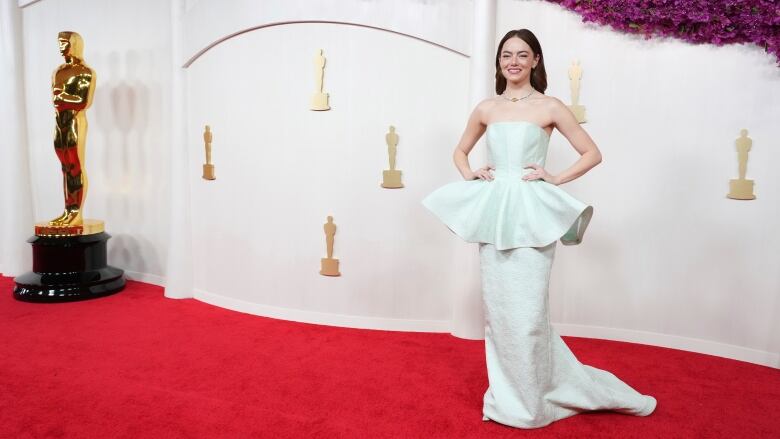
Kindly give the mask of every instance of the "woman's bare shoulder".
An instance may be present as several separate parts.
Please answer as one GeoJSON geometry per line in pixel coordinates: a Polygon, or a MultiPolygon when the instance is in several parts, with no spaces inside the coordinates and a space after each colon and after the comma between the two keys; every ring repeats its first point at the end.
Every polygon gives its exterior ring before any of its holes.
{"type": "Polygon", "coordinates": [[[546,107],[551,108],[564,105],[557,97],[543,94],[539,93],[541,94],[536,95],[536,101],[540,105],[542,105],[546,107]]]}
{"type": "Polygon", "coordinates": [[[486,122],[498,103],[499,103],[497,97],[491,97],[484,99],[477,104],[473,111],[473,115],[479,119],[481,123],[486,124],[486,122]]]}
{"type": "Polygon", "coordinates": [[[484,99],[478,103],[475,109],[483,112],[488,111],[495,107],[500,101],[500,97],[496,96],[492,96],[494,97],[489,97],[484,99]]]}
{"type": "Polygon", "coordinates": [[[561,100],[556,97],[547,95],[540,94],[537,98],[533,103],[543,112],[551,119],[555,119],[555,115],[565,110],[568,111],[567,107],[561,100]]]}

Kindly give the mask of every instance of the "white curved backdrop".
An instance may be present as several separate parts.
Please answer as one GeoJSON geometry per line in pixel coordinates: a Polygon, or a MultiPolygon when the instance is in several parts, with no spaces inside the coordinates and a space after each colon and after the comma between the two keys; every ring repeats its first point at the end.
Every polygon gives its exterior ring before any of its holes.
{"type": "Polygon", "coordinates": [[[466,113],[466,94],[453,92],[467,83],[468,61],[465,57],[424,42],[380,30],[332,24],[295,24],[260,29],[239,35],[211,49],[188,69],[189,133],[199,133],[209,123],[214,134],[213,152],[218,178],[211,183],[199,178],[204,156],[202,142],[190,142],[194,264],[197,297],[223,305],[267,314],[273,307],[289,309],[283,315],[301,320],[311,319],[311,313],[333,314],[323,322],[365,326],[447,330],[450,313],[449,294],[458,278],[451,268],[461,246],[420,205],[421,198],[441,181],[458,177],[450,163],[450,152],[459,135],[459,126],[466,113]],[[382,170],[388,167],[385,134],[392,123],[400,137],[397,165],[403,172],[406,188],[395,190],[380,189],[382,170]],[[314,88],[314,54],[322,47],[327,60],[324,87],[330,95],[331,111],[311,112],[308,105],[314,88]],[[323,223],[332,214],[338,227],[334,257],[341,259],[341,278],[319,276],[320,258],[326,256],[323,223]],[[403,319],[407,322],[386,322],[382,319],[403,319]]]}
{"type": "MultiPolygon", "coordinates": [[[[58,30],[75,29],[85,37],[87,62],[98,71],[98,86],[91,112],[87,165],[91,180],[87,214],[107,220],[111,264],[126,268],[132,278],[161,283],[176,277],[199,299],[246,312],[305,321],[373,328],[450,331],[453,298],[474,282],[476,247],[461,243],[420,206],[419,200],[435,187],[458,178],[450,159],[468,112],[473,68],[461,53],[476,57],[471,47],[472,7],[492,12],[490,0],[335,2],[270,2],[187,0],[119,2],[22,0],[22,30],[2,33],[23,47],[23,69],[14,60],[6,72],[23,71],[26,110],[8,115],[26,129],[27,149],[0,165],[5,175],[28,155],[32,200],[27,206],[38,221],[53,215],[60,206],[56,160],[50,146],[49,74],[60,63],[55,44],[58,30]],[[407,188],[393,191],[378,188],[387,159],[384,135],[392,123],[400,135],[398,160],[407,188]],[[322,47],[328,60],[324,90],[331,94],[331,111],[318,114],[307,109],[313,86],[313,54],[322,47]],[[322,224],[332,214],[339,226],[335,251],[342,264],[342,278],[324,278],[317,273],[325,248],[322,224]],[[217,181],[200,180],[204,124],[213,126],[217,181]],[[268,24],[292,21],[335,21],[369,25],[294,24],[244,31],[268,24]],[[187,69],[181,67],[202,52],[187,69]]],[[[604,152],[604,164],[564,188],[596,208],[584,245],[558,249],[551,287],[552,318],[561,333],[640,342],[715,354],[780,367],[780,238],[774,229],[780,210],[776,120],[780,120],[780,71],[771,57],[754,46],[694,46],[671,40],[646,40],[583,24],[579,17],[547,2],[497,0],[495,41],[509,28],[529,27],[537,33],[544,47],[550,86],[547,92],[568,101],[567,65],[580,58],[584,71],[581,99],[589,114],[587,128],[604,152]],[[747,175],[756,181],[757,201],[741,202],[725,199],[729,179],[737,177],[734,139],[747,127],[754,142],[747,175]]],[[[548,163],[557,172],[577,158],[559,134],[553,136],[548,163]]],[[[24,240],[14,223],[5,210],[2,239],[24,240]]],[[[11,253],[5,251],[0,269],[12,275],[11,253]]],[[[480,315],[477,295],[472,313],[480,315]]]]}
{"type": "MultiPolygon", "coordinates": [[[[769,227],[778,213],[778,177],[768,172],[773,161],[771,121],[778,117],[777,68],[759,48],[692,46],[676,41],[650,42],[582,24],[578,16],[543,2],[498,2],[496,41],[510,28],[528,27],[536,31],[546,50],[551,94],[568,100],[567,64],[581,58],[585,71],[582,96],[591,120],[586,126],[605,152],[606,163],[566,189],[596,207],[596,217],[584,245],[559,252],[551,293],[552,317],[563,334],[593,336],[672,346],[778,365],[778,277],[768,267],[780,266],[777,253],[767,250],[780,243],[769,227]],[[725,199],[728,179],[735,177],[736,163],[733,141],[741,127],[748,127],[755,142],[749,173],[757,181],[758,201],[743,203],[725,199]],[[740,93],[722,93],[724,84],[744,84],[740,93]],[[734,60],[726,65],[717,62],[724,57],[734,60]]],[[[193,166],[193,206],[196,283],[204,299],[237,309],[303,320],[369,327],[446,330],[451,296],[447,290],[469,274],[450,267],[454,237],[444,235],[417,202],[430,189],[456,176],[448,159],[468,111],[462,100],[453,106],[447,96],[467,82],[467,65],[436,49],[378,31],[326,25],[294,25],[242,34],[211,49],[189,69],[190,134],[203,129],[197,94],[242,52],[264,54],[245,66],[256,82],[232,81],[237,100],[224,101],[211,89],[209,103],[229,102],[231,127],[247,126],[237,140],[225,139],[241,156],[241,169],[254,162],[254,173],[238,180],[249,186],[226,191],[252,201],[249,213],[282,206],[276,217],[256,216],[262,230],[273,230],[274,239],[259,235],[239,250],[240,267],[253,270],[268,284],[257,290],[242,289],[235,271],[232,284],[212,271],[218,242],[209,247],[197,243],[208,226],[199,206],[232,202],[219,199],[218,186],[197,181],[197,166],[193,166]],[[398,194],[375,187],[384,158],[383,135],[389,122],[397,125],[402,138],[398,166],[405,171],[408,187],[398,194]],[[311,85],[311,34],[328,57],[325,89],[333,95],[331,113],[311,113],[306,108],[311,85]],[[340,227],[336,246],[346,277],[336,280],[322,278],[315,271],[323,250],[321,223],[331,209],[340,227]],[[381,209],[385,202],[401,198],[404,221],[381,209]],[[440,131],[434,137],[424,137],[433,117],[439,117],[440,131]],[[389,121],[394,111],[409,114],[411,124],[389,121]],[[261,92],[268,77],[278,85],[271,94],[261,92]],[[415,175],[420,158],[429,166],[425,174],[415,175]],[[422,150],[409,142],[427,145],[426,155],[407,160],[422,150]],[[262,129],[264,120],[279,128],[273,134],[262,129]],[[410,254],[431,262],[422,270],[410,254]],[[420,48],[418,57],[402,57],[413,48],[420,48]],[[425,99],[440,84],[439,98],[425,99]],[[364,90],[376,78],[382,87],[364,90]],[[312,143],[329,148],[306,150],[312,143]],[[348,261],[356,256],[360,262],[350,267],[348,261]]],[[[550,166],[558,171],[577,157],[559,135],[552,144],[550,166]]]]}
{"type": "MultiPolygon", "coordinates": [[[[780,367],[780,251],[780,236],[775,229],[780,209],[780,151],[777,147],[780,115],[780,67],[758,46],[695,46],[675,40],[645,40],[582,23],[579,16],[547,2],[498,1],[497,41],[509,28],[532,28],[542,44],[549,78],[548,93],[569,102],[568,68],[573,59],[580,59],[583,70],[581,101],[587,108],[589,122],[584,125],[603,151],[604,162],[584,177],[564,187],[574,195],[594,205],[595,214],[583,245],[558,251],[551,282],[551,315],[563,333],[637,341],[730,356],[780,367]],[[754,141],[748,164],[748,177],[756,181],[757,201],[727,200],[728,180],[738,176],[735,141],[741,128],[748,128],[754,141]]],[[[577,156],[558,133],[551,140],[549,165],[555,173],[571,163],[577,156]]]]}

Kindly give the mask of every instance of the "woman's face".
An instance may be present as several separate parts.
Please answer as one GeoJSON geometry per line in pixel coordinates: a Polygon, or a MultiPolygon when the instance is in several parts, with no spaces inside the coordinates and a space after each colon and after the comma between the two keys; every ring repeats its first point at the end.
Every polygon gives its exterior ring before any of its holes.
{"type": "Polygon", "coordinates": [[[508,82],[517,83],[521,83],[529,79],[531,73],[531,69],[535,67],[538,62],[538,55],[534,55],[532,49],[525,41],[518,37],[512,37],[505,42],[500,53],[499,64],[501,68],[501,72],[508,82]]]}

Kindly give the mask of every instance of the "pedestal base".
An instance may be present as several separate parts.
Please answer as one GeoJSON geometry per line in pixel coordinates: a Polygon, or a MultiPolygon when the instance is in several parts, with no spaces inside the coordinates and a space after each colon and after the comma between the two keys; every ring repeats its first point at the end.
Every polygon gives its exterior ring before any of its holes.
{"type": "Polygon", "coordinates": [[[732,199],[747,200],[752,200],[756,198],[753,192],[754,181],[745,179],[734,179],[736,180],[731,180],[729,185],[730,191],[727,195],[727,197],[732,199]]]}
{"type": "Polygon", "coordinates": [[[580,105],[571,105],[568,107],[574,115],[579,124],[586,123],[586,111],[584,106],[580,105]]]}
{"type": "Polygon", "coordinates": [[[204,164],[203,167],[203,173],[202,178],[206,180],[214,180],[216,179],[215,174],[215,168],[213,164],[204,164]]]}
{"type": "Polygon", "coordinates": [[[312,97],[311,101],[311,105],[310,109],[314,111],[326,111],[330,109],[329,104],[329,95],[326,93],[315,93],[312,97]]]}
{"type": "Polygon", "coordinates": [[[340,276],[339,267],[339,260],[337,259],[321,258],[321,267],[320,274],[326,276],[340,276]]]}
{"type": "Polygon", "coordinates": [[[52,225],[48,222],[40,222],[35,224],[34,231],[35,235],[40,236],[47,236],[60,237],[86,235],[98,234],[99,233],[104,232],[104,222],[101,220],[89,219],[85,219],[82,224],[76,225],[52,225]]]}
{"type": "Polygon", "coordinates": [[[380,187],[387,188],[403,188],[404,186],[401,180],[401,171],[397,170],[383,170],[383,182],[380,187]]]}
{"type": "Polygon", "coordinates": [[[34,236],[27,241],[33,245],[33,270],[15,278],[14,297],[19,300],[31,302],[63,302],[88,299],[104,296],[121,291],[125,285],[123,270],[107,265],[107,250],[106,245],[110,235],[103,232],[98,234],[64,237],[34,236]]]}

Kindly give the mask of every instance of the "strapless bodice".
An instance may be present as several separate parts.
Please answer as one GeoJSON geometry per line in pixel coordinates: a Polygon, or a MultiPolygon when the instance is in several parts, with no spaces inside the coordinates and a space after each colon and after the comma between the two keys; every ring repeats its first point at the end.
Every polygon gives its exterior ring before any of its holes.
{"type": "Polygon", "coordinates": [[[498,174],[508,176],[527,173],[522,168],[531,163],[544,167],[549,143],[549,137],[544,129],[534,123],[523,121],[508,121],[506,122],[494,122],[487,126],[486,135],[488,149],[489,163],[494,165],[498,174]]]}

